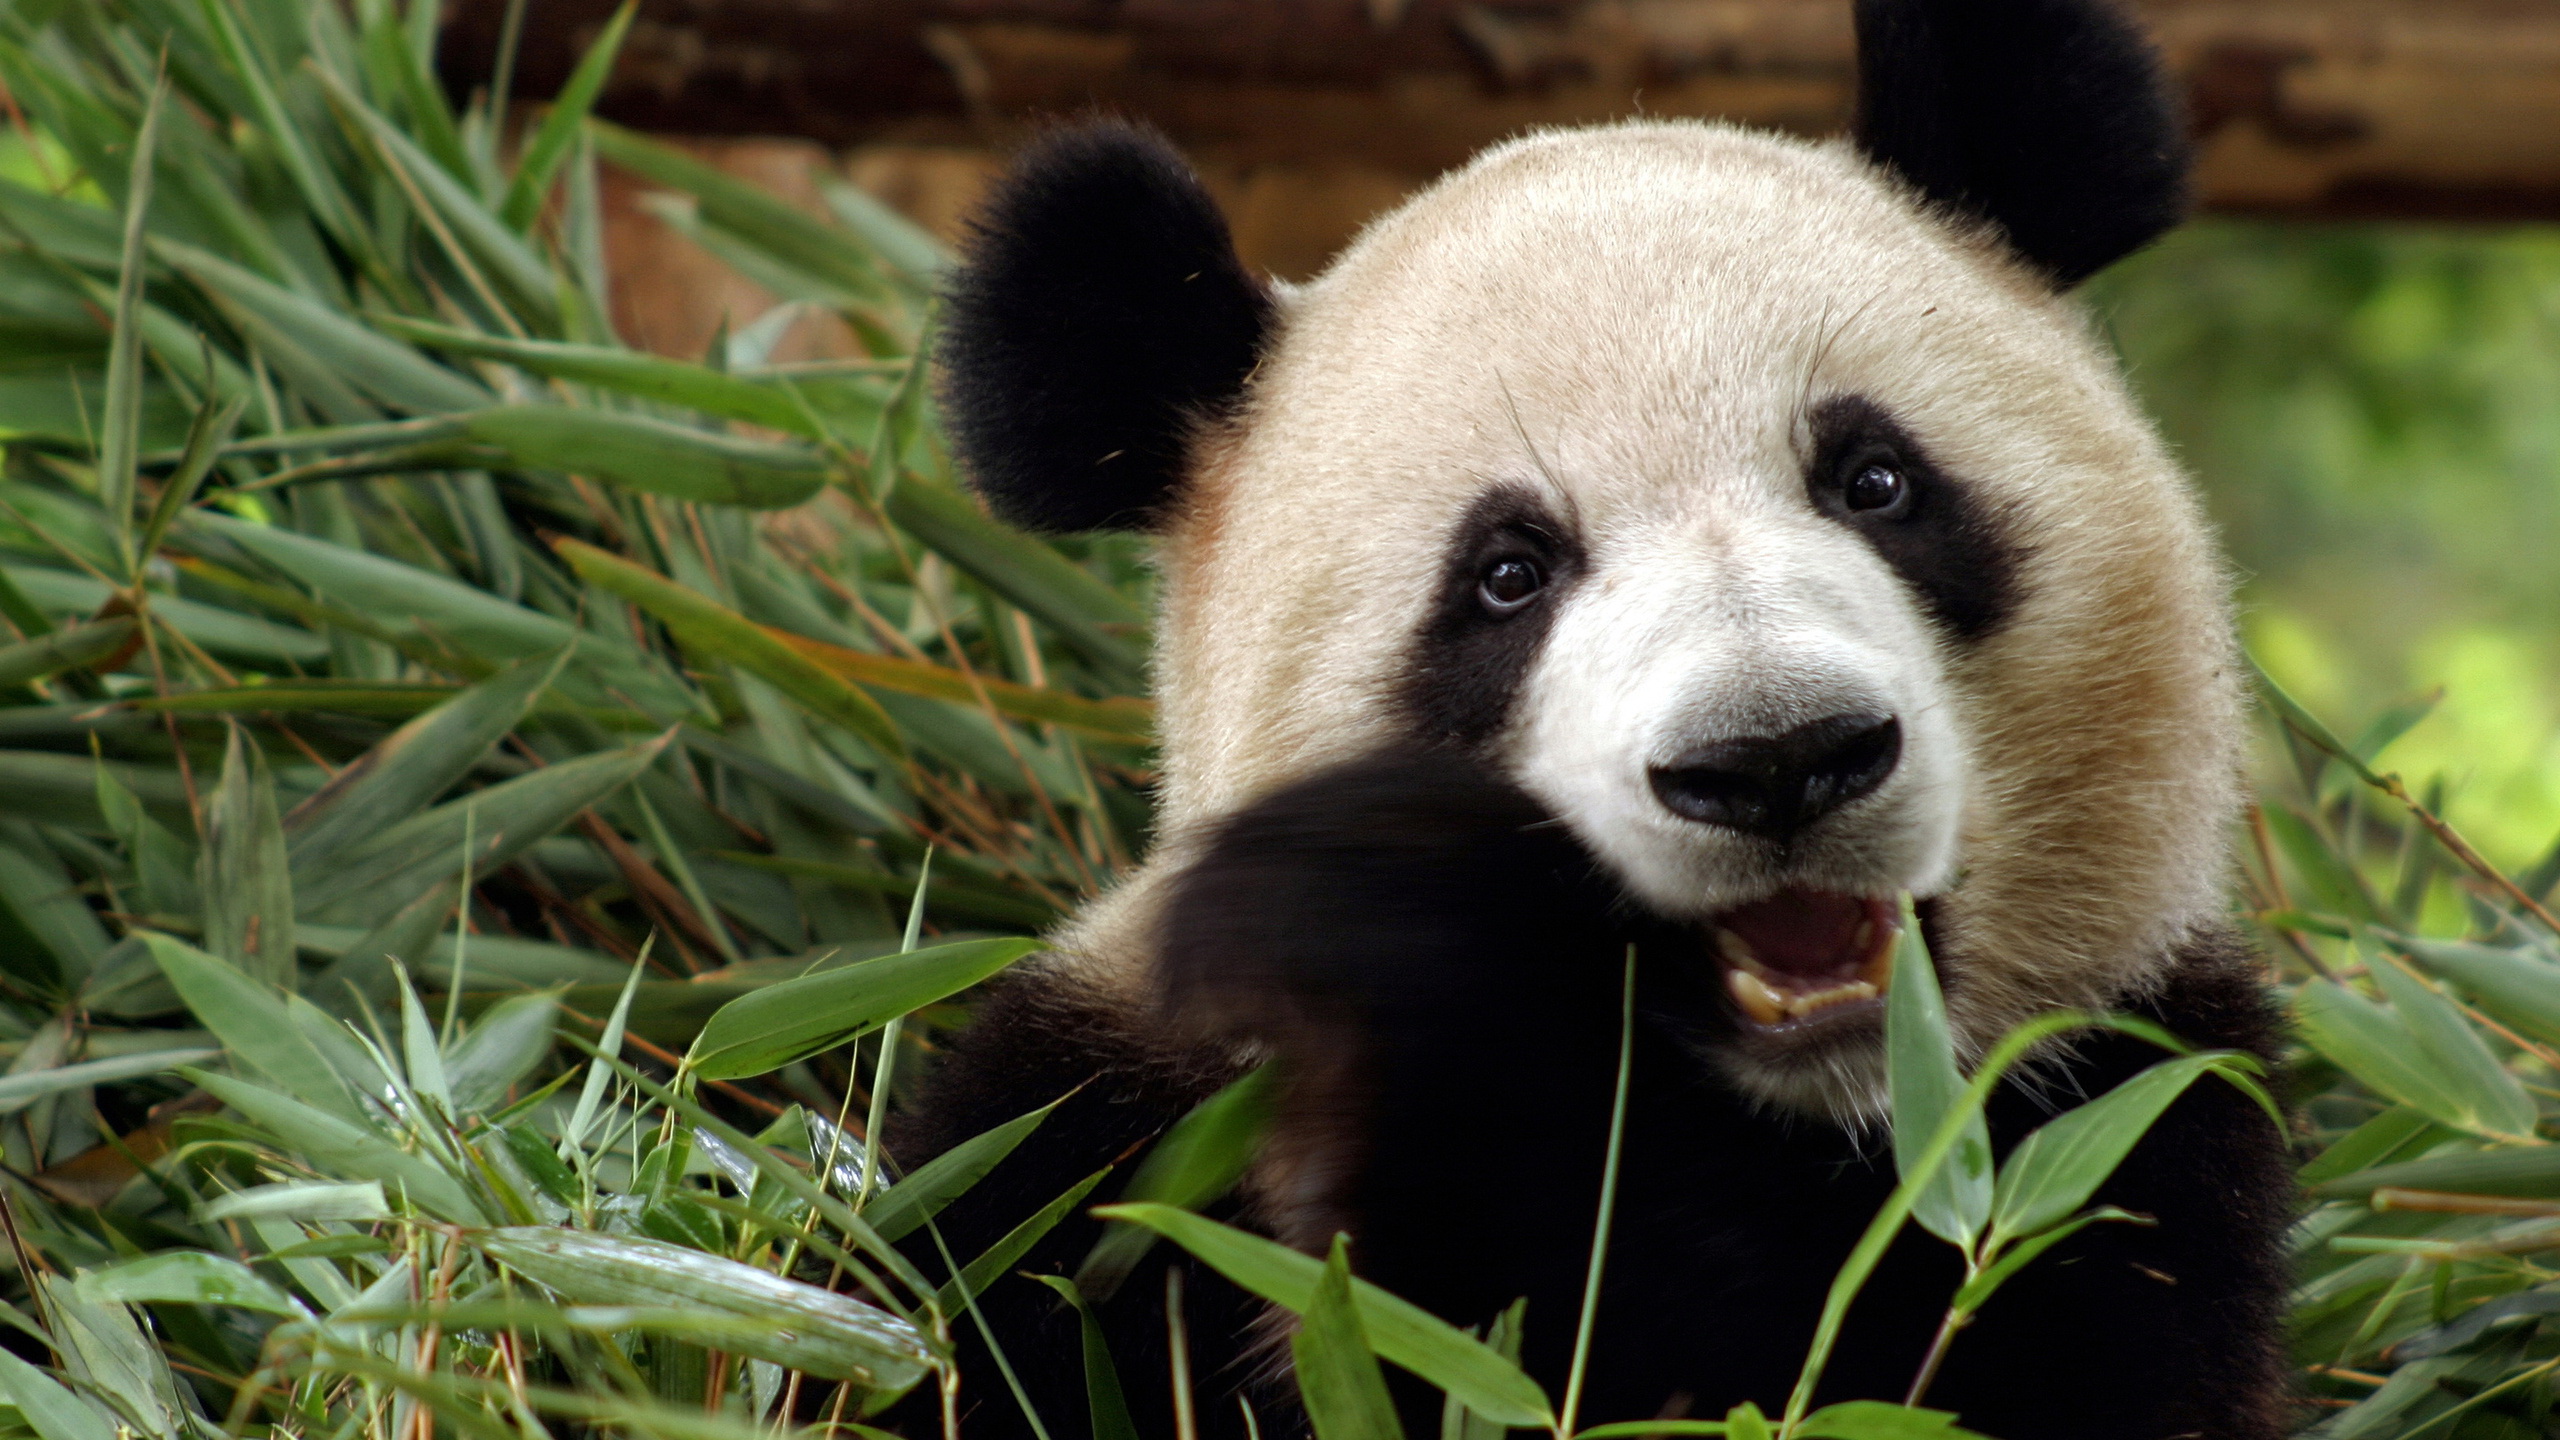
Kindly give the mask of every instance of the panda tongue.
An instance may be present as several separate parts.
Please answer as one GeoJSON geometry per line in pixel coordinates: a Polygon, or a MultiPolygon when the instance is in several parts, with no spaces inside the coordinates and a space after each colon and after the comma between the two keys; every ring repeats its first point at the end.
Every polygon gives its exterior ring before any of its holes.
{"type": "Polygon", "coordinates": [[[1812,989],[1860,978],[1881,948],[1877,941],[1897,925],[1893,908],[1888,901],[1821,891],[1791,889],[1718,915],[1716,925],[1743,943],[1758,970],[1795,988],[1812,989]]]}

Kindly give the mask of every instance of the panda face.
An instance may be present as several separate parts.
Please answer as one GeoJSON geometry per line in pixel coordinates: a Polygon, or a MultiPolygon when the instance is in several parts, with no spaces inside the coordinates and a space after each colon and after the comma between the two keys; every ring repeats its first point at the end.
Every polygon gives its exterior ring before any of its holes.
{"type": "Polygon", "coordinates": [[[2188,495],[2070,305],[1986,238],[1933,215],[1853,152],[1701,124],[1639,124],[1531,138],[1492,153],[1377,224],[1320,280],[1287,294],[1242,406],[1195,441],[1196,469],[1164,526],[1167,598],[1158,669],[1169,831],[1178,838],[1291,778],[1396,739],[1459,746],[1502,769],[1567,825],[1642,912],[1695,937],[1706,1013],[1680,1018],[1727,1075],[1764,1100],[1838,1114],[1872,1111],[1881,970],[1902,895],[1924,900],[1957,1026],[1976,1049],[2038,1007],[2103,1002],[2138,984],[2177,928],[2213,911],[2233,793],[2233,688],[2220,576],[2188,495]]]}

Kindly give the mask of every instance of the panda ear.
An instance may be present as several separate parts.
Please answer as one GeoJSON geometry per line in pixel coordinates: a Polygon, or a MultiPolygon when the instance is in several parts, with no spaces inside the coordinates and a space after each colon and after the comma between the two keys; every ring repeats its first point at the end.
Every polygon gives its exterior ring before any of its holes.
{"type": "Polygon", "coordinates": [[[939,348],[942,410],[960,466],[999,517],[1045,532],[1145,527],[1160,515],[1183,475],[1188,438],[1198,420],[1239,396],[1272,318],[1272,295],[1237,260],[1225,221],[1191,169],[1159,134],[1107,120],[1053,130],[1021,154],[981,211],[945,294],[939,348]]]}
{"type": "Polygon", "coordinates": [[[2067,288],[2151,241],[2184,218],[2191,156],[2182,109],[2145,34],[2113,0],[1856,0],[1860,74],[1855,139],[1862,149],[1936,202],[1999,224],[2016,251],[2067,288]]]}

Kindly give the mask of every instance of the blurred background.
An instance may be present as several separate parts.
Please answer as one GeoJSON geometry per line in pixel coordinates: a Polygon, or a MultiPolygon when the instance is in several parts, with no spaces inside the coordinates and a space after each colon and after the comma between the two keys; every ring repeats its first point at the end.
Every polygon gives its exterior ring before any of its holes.
{"type": "MultiPolygon", "coordinates": [[[[2202,156],[2201,219],[2163,245],[2099,278],[2088,295],[2161,423],[2199,477],[2241,575],[2248,635],[2263,666],[2347,731],[2439,688],[2444,700],[2383,757],[2415,780],[2444,775],[2453,818],[2508,868],[2532,864],[2560,826],[2560,279],[2560,7],[2547,0],[2145,0],[2140,6],[2187,86],[2202,156]]],[[[652,0],[630,28],[599,110],[817,208],[814,174],[832,169],[948,238],[1011,145],[1043,117],[1101,108],[1151,119],[1191,152],[1229,212],[1247,260],[1283,278],[1310,275],[1370,216],[1480,147],[1525,127],[1648,115],[1711,116],[1823,135],[1845,121],[1851,74],[1846,0],[652,0]]],[[[768,310],[773,299],[666,222],[669,199],[607,176],[616,324],[631,343],[689,357],[768,310]]],[[[531,101],[553,96],[612,14],[609,0],[451,0],[439,64],[457,96],[494,86],[531,101]]],[[[776,358],[840,354],[851,337],[813,316],[776,358]]]]}

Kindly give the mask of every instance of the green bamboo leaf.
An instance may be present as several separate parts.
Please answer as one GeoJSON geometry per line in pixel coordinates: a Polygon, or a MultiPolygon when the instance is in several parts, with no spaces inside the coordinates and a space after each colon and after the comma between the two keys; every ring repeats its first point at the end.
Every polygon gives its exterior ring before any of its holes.
{"type": "Polygon", "coordinates": [[[217,1197],[198,1208],[198,1219],[208,1223],[231,1219],[247,1220],[269,1218],[309,1221],[363,1221],[392,1218],[380,1181],[359,1182],[294,1181],[261,1185],[217,1197]]]}
{"type": "Polygon", "coordinates": [[[928,294],[951,262],[950,252],[931,233],[859,187],[822,174],[818,178],[821,197],[835,217],[867,244],[878,259],[893,267],[915,292],[928,294]]]}
{"type": "MultiPolygon", "coordinates": [[[[654,715],[684,714],[692,702],[671,680],[604,634],[584,632],[561,620],[445,576],[302,533],[249,522],[199,509],[182,521],[181,533],[202,538],[210,550],[234,547],[304,585],[344,612],[376,621],[382,635],[419,640],[424,648],[442,647],[491,663],[579,647],[564,681],[583,681],[581,702],[627,708],[635,702],[654,715]]],[[[190,572],[209,575],[214,566],[190,572]]]]}
{"type": "MultiPolygon", "coordinates": [[[[1476,1413],[1515,1427],[1551,1429],[1555,1423],[1545,1396],[1523,1372],[1481,1342],[1418,1307],[1354,1277],[1351,1292],[1373,1352],[1453,1394],[1476,1413]]],[[[1095,1216],[1141,1224],[1172,1240],[1243,1288],[1300,1315],[1313,1300],[1324,1263],[1271,1241],[1170,1206],[1143,1203],[1096,1207],[1095,1216]]]]}
{"type": "Polygon", "coordinates": [[[446,1076],[459,1114],[475,1115],[501,1101],[509,1089],[534,1071],[554,1048],[554,1029],[559,1006],[557,994],[545,993],[507,998],[481,1014],[445,1062],[446,1076]]]}
{"type": "Polygon", "coordinates": [[[282,993],[218,958],[166,935],[147,931],[139,934],[195,1019],[219,1039],[233,1062],[276,1082],[289,1092],[344,1119],[362,1119],[363,1111],[350,1091],[345,1073],[318,1047],[304,1027],[296,1023],[282,993]]]}
{"type": "Polygon", "coordinates": [[[41,1440],[119,1440],[119,1427],[98,1407],[12,1353],[0,1349],[0,1395],[16,1408],[41,1440]]]}
{"type": "Polygon", "coordinates": [[[1052,1114],[1057,1101],[957,1144],[878,1195],[863,1209],[863,1216],[883,1239],[894,1242],[905,1237],[979,1182],[1052,1114]]]}
{"type": "Polygon", "coordinates": [[[2156,1221],[2112,1206],[2099,1207],[2034,1232],[2003,1251],[1997,1260],[1967,1280],[1949,1303],[1951,1309],[1968,1315],[1980,1308],[2005,1281],[2042,1253],[2093,1223],[2108,1221],[2148,1225],[2156,1221]]]}
{"type": "Polygon", "coordinates": [[[2534,1038],[2560,1044],[2560,967],[2523,948],[2500,948],[2473,943],[2412,936],[2392,936],[2391,944],[2404,948],[2423,966],[2459,985],[2483,1009],[2534,1038]]]}
{"type": "Polygon", "coordinates": [[[340,856],[314,857],[297,878],[297,892],[306,913],[323,921],[378,917],[457,877],[466,862],[462,847],[467,835],[477,847],[467,861],[476,874],[503,866],[587,808],[603,802],[651,765],[670,737],[662,736],[639,745],[581,756],[470,793],[393,825],[340,856]]]}
{"type": "Polygon", "coordinates": [[[109,1398],[135,1427],[161,1440],[177,1440],[187,1404],[178,1397],[178,1386],[165,1356],[145,1335],[132,1310],[125,1305],[95,1303],[80,1297],[70,1277],[49,1274],[39,1277],[53,1324],[55,1345],[67,1375],[82,1382],[90,1395],[109,1398]]]}
{"type": "Polygon", "coordinates": [[[728,1259],[654,1240],[544,1227],[485,1230],[468,1238],[489,1257],[575,1303],[689,1309],[778,1326],[766,1339],[734,1341],[740,1352],[818,1377],[850,1381],[878,1397],[904,1392],[926,1373],[932,1358],[920,1333],[907,1321],[841,1293],[786,1279],[728,1259]]]}
{"type": "MultiPolygon", "coordinates": [[[[50,968],[49,981],[67,990],[76,988],[108,950],[108,935],[59,857],[31,823],[12,819],[0,821],[0,940],[17,953],[6,958],[11,962],[28,961],[27,970],[50,968]]],[[[10,788],[0,782],[0,797],[10,788]]]]}
{"type": "Polygon", "coordinates": [[[160,1073],[219,1057],[222,1051],[197,1048],[174,1048],[94,1060],[0,1077],[0,1115],[14,1114],[48,1095],[89,1086],[109,1084],[160,1073]]]}
{"type": "Polygon", "coordinates": [[[300,194],[306,211],[340,244],[356,255],[371,255],[370,237],[354,219],[353,204],[326,167],[313,155],[302,126],[296,122],[281,99],[279,78],[252,35],[241,27],[227,0],[201,0],[201,10],[226,63],[226,72],[249,96],[252,116],[300,194]]]}
{"type": "Polygon", "coordinates": [[[637,8],[637,0],[625,0],[586,52],[525,149],[501,207],[501,219],[518,231],[528,231],[539,215],[543,199],[558,168],[581,136],[588,115],[612,72],[614,61],[637,8]]]}
{"type": "MultiPolygon", "coordinates": [[[[330,654],[327,640],[318,634],[153,590],[145,599],[151,618],[215,654],[259,664],[287,667],[325,662],[330,654]]],[[[0,568],[0,573],[36,607],[51,614],[85,616],[98,613],[116,595],[112,587],[89,576],[56,569],[15,565],[0,568]]]]}
{"type": "Polygon", "coordinates": [[[199,408],[173,470],[164,483],[133,553],[146,560],[155,555],[171,523],[192,503],[246,407],[247,397],[214,395],[199,408]]]}
{"type": "Polygon", "coordinates": [[[567,647],[553,654],[531,656],[460,692],[407,723],[353,761],[284,817],[291,852],[296,858],[336,854],[411,817],[458,782],[523,719],[569,661],[567,647]]]}
{"type": "Polygon", "coordinates": [[[71,669],[91,666],[126,648],[135,635],[136,622],[128,615],[87,623],[0,648],[0,686],[20,685],[71,669]]]}
{"type": "Polygon", "coordinates": [[[207,947],[251,977],[289,989],[297,983],[294,890],[272,781],[262,752],[247,743],[243,730],[230,726],[223,771],[206,807],[204,840],[199,857],[207,947]]]}
{"type": "Polygon", "coordinates": [[[455,354],[500,361],[535,374],[594,386],[641,399],[684,407],[814,439],[820,438],[805,409],[784,386],[627,348],[498,337],[395,316],[371,316],[378,327],[416,343],[455,354]]]}
{"type": "Polygon", "coordinates": [[[1051,1288],[1078,1315],[1083,1367],[1087,1390],[1088,1418],[1092,1440],[1139,1440],[1101,1325],[1084,1298],[1072,1282],[1061,1276],[1037,1275],[1030,1277],[1051,1288]]]}
{"type": "Polygon", "coordinates": [[[303,1319],[308,1313],[279,1289],[236,1260],[202,1251],[170,1250],[146,1255],[82,1275],[75,1284],[79,1295],[94,1303],[180,1303],[230,1306],[303,1319]]]}
{"type": "Polygon", "coordinates": [[[2504,1129],[2506,1097],[2480,1094],[2466,1088],[2463,1074],[2451,1073],[2430,1054],[2400,1012],[2382,1007],[2336,981],[2313,977],[2297,989],[2292,1006],[2298,1031],[2312,1047],[2379,1093],[2458,1130],[2501,1137],[2524,1133],[2504,1129]]]}
{"type": "MultiPolygon", "coordinates": [[[[1935,968],[1910,900],[1905,897],[1892,964],[1886,1035],[1896,1167],[1908,1178],[1919,1155],[1961,1099],[1967,1086],[1959,1071],[1935,968]]],[[[1968,1117],[1954,1151],[1921,1189],[1913,1202],[1913,1218],[1934,1235],[1968,1249],[1992,1212],[1992,1159],[1986,1123],[1977,1109],[1968,1117]]]]}
{"type": "Polygon", "coordinates": [[[467,183],[472,179],[472,166],[442,88],[410,44],[390,6],[384,6],[368,20],[363,38],[366,68],[373,75],[375,88],[384,96],[399,95],[412,131],[421,145],[448,174],[467,183]]]}
{"type": "Polygon", "coordinates": [[[966,1266],[937,1292],[933,1300],[941,1315],[960,1316],[971,1300],[1012,1270],[1015,1265],[1111,1172],[1107,1165],[1077,1183],[1019,1224],[966,1266]]]}
{"type": "Polygon", "coordinates": [[[253,329],[301,350],[330,373],[395,408],[424,415],[481,409],[494,397],[473,382],[315,300],[297,294],[210,253],[166,238],[151,242],[160,258],[197,284],[253,329]]]}
{"type": "Polygon", "coordinates": [[[584,580],[641,608],[664,624],[687,649],[706,659],[724,659],[768,682],[816,714],[841,725],[894,757],[905,754],[904,742],[876,701],[778,640],[742,616],[706,596],[583,542],[562,538],[553,547],[584,580]]]}
{"type": "Polygon", "coordinates": [[[1002,525],[981,513],[966,496],[910,475],[880,498],[885,514],[902,531],[1014,605],[1043,622],[1112,681],[1136,689],[1143,683],[1143,650],[1126,633],[1143,629],[1146,616],[1126,597],[1111,589],[1037,538],[1002,525]]]}
{"type": "Polygon", "coordinates": [[[1053,724],[1107,742],[1145,745],[1153,742],[1153,707],[1147,700],[1131,697],[1092,700],[1059,691],[1037,688],[983,675],[973,677],[949,667],[851,649],[766,625],[766,633],[842,678],[893,693],[943,700],[975,709],[981,704],[1011,718],[1053,724]]]}
{"type": "Polygon", "coordinates": [[[589,128],[601,157],[648,180],[694,197],[703,217],[789,267],[863,299],[884,298],[886,289],[860,245],[850,235],[806,214],[768,192],[681,153],[610,124],[590,120],[589,128]]]}
{"type": "Polygon", "coordinates": [[[1316,1440],[1402,1440],[1405,1434],[1362,1325],[1360,1311],[1354,1300],[1345,1237],[1337,1234],[1291,1343],[1296,1379],[1316,1440]]]}
{"type": "Polygon", "coordinates": [[[462,1184],[431,1161],[408,1152],[376,1129],[338,1118],[292,1097],[234,1077],[193,1070],[186,1075],[319,1171],[341,1175],[361,1175],[382,1181],[385,1189],[439,1219],[460,1224],[484,1224],[487,1218],[462,1184]]]}
{"type": "Polygon", "coordinates": [[[726,1004],[707,1023],[687,1056],[687,1070],[706,1079],[734,1079],[765,1073],[843,1044],[900,1016],[976,984],[1042,947],[1035,939],[996,939],[962,942],[878,958],[761,988],[726,1004]]]}
{"type": "Polygon", "coordinates": [[[1974,1432],[1958,1428],[1956,1414],[1870,1401],[1850,1401],[1824,1407],[1808,1415],[1795,1433],[1807,1440],[1987,1440],[1974,1432]]]}
{"type": "Polygon", "coordinates": [[[439,239],[448,234],[463,253],[446,252],[456,265],[477,270],[508,292],[505,298],[545,328],[558,324],[555,276],[540,254],[502,221],[480,197],[454,177],[346,83],[324,69],[316,72],[334,105],[372,145],[386,174],[410,188],[416,200],[444,223],[439,239]]]}
{"type": "Polygon", "coordinates": [[[2082,1208],[2172,1103],[2207,1074],[2255,1073],[2257,1062],[2237,1052],[2215,1051],[2180,1056],[2154,1064],[2103,1095],[2050,1120],[2023,1140],[2001,1165],[1990,1217],[1994,1235],[2005,1240],[2032,1235],[2064,1221],[2082,1208]]]}
{"type": "MultiPolygon", "coordinates": [[[[1195,1212],[1225,1194],[1245,1173],[1272,1113],[1275,1081],[1268,1066],[1260,1066],[1206,1098],[1174,1124],[1154,1146],[1124,1192],[1124,1202],[1156,1202],[1195,1212]]],[[[1110,1225],[1079,1267],[1074,1280],[1080,1292],[1098,1304],[1109,1299],[1156,1240],[1155,1233],[1137,1225],[1110,1225]]]]}
{"type": "Polygon", "coordinates": [[[753,509],[785,509],[805,502],[823,486],[828,470],[826,459],[809,448],[736,438],[637,415],[556,405],[522,405],[483,410],[466,418],[465,429],[472,438],[503,450],[519,467],[575,473],[628,488],[700,503],[727,504],[753,509]]]}
{"type": "Polygon", "coordinates": [[[2358,936],[2358,949],[2367,956],[2368,970],[2417,1044],[2432,1072],[2470,1107],[2492,1133],[2510,1136],[2531,1136],[2538,1120],[2538,1109],[2518,1078],[2500,1062],[2468,1018],[2455,1005],[2384,953],[2370,934],[2358,936]]]}
{"type": "Polygon", "coordinates": [[[127,188],[118,283],[111,320],[112,327],[98,456],[99,500],[128,572],[133,560],[131,545],[142,401],[141,359],[143,339],[137,317],[148,263],[146,237],[153,178],[159,156],[158,138],[167,92],[165,75],[156,78],[133,150],[127,188]]]}

